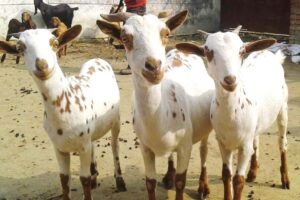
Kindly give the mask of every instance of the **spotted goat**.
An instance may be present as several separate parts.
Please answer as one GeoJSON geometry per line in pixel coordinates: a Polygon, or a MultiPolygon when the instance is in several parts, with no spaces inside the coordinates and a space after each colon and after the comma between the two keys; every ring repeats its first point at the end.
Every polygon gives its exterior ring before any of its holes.
{"type": "Polygon", "coordinates": [[[282,65],[284,58],[283,54],[279,51],[275,55],[265,49],[276,42],[274,39],[267,39],[255,41],[247,43],[243,43],[238,34],[240,27],[231,32],[218,32],[213,34],[209,34],[204,46],[199,46],[189,43],[182,43],[175,46],[180,50],[186,53],[191,53],[206,57],[208,65],[208,72],[214,80],[216,88],[215,94],[211,103],[211,119],[219,145],[223,163],[222,177],[224,185],[224,200],[232,200],[231,190],[233,184],[233,199],[238,200],[242,199],[242,191],[244,186],[247,163],[251,161],[250,169],[247,175],[247,181],[252,182],[256,179],[258,166],[259,134],[265,131],[276,121],[279,129],[279,146],[281,157],[281,168],[280,166],[282,189],[289,189],[290,185],[288,174],[286,155],[287,149],[287,139],[286,135],[288,118],[287,109],[288,91],[284,76],[284,71],[282,65]],[[232,161],[233,151],[238,149],[238,157],[236,173],[231,181],[233,171],[232,166],[232,161]],[[250,53],[251,53],[247,58],[243,58],[250,53]]]}
{"type": "Polygon", "coordinates": [[[75,76],[66,77],[59,66],[57,60],[56,51],[79,35],[82,29],[79,24],[67,30],[62,36],[56,38],[47,29],[28,30],[21,33],[19,39],[15,45],[0,40],[0,50],[12,54],[24,54],[25,63],[30,74],[33,78],[42,96],[45,110],[44,115],[44,127],[50,138],[53,144],[59,166],[60,176],[64,200],[70,200],[70,152],[79,152],[80,160],[80,179],[82,184],[85,200],[92,200],[91,189],[97,186],[96,178],[98,173],[96,167],[96,162],[94,152],[94,142],[105,135],[111,129],[112,138],[111,143],[115,168],[115,177],[118,191],[126,191],[125,184],[122,177],[119,158],[118,137],[120,129],[119,103],[120,99],[117,83],[111,67],[107,62],[101,59],[92,59],[83,64],[79,75],[75,76]]]}
{"type": "Polygon", "coordinates": [[[101,15],[103,19],[110,21],[98,20],[97,24],[103,32],[120,40],[125,46],[127,59],[132,71],[132,77],[134,89],[133,116],[133,123],[134,129],[141,143],[141,149],[144,161],[146,178],[146,186],[149,200],[156,199],[155,195],[156,183],[155,156],[169,156],[168,170],[163,179],[165,188],[172,188],[175,180],[176,194],[176,200],[183,200],[183,194],[186,181],[186,175],[193,144],[201,141],[201,165],[202,167],[198,190],[202,199],[209,194],[209,190],[206,169],[207,144],[208,136],[212,129],[212,127],[209,117],[210,110],[209,108],[214,89],[214,85],[212,80],[207,73],[202,58],[195,55],[188,55],[172,49],[166,56],[165,49],[170,32],[182,24],[185,20],[187,16],[187,11],[183,11],[168,19],[166,22],[161,21],[158,17],[150,14],[142,16],[126,13],[107,15],[101,15]],[[174,167],[172,152],[177,152],[177,170],[174,167]],[[127,23],[121,28],[112,23],[114,21],[122,21],[127,23]]]}

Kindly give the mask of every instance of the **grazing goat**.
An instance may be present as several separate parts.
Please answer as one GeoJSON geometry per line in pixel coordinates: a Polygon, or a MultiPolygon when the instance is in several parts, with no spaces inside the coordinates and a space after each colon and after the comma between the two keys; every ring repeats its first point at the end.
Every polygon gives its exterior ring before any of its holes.
{"type": "Polygon", "coordinates": [[[38,14],[37,13],[37,9],[41,10],[41,14],[45,23],[48,28],[52,28],[51,25],[51,18],[55,16],[57,17],[69,28],[72,26],[72,22],[75,10],[78,10],[78,7],[72,8],[69,5],[65,4],[59,4],[54,6],[44,3],[43,0],[34,0],[35,11],[34,15],[38,14]]]}
{"type": "Polygon", "coordinates": [[[118,190],[122,192],[126,190],[125,184],[122,177],[119,158],[118,137],[120,129],[119,102],[119,92],[116,80],[111,67],[107,62],[101,59],[92,59],[83,64],[79,75],[76,76],[66,77],[59,66],[56,57],[54,49],[62,47],[79,35],[82,29],[79,24],[70,29],[57,39],[46,29],[28,30],[21,33],[17,44],[13,45],[7,42],[0,41],[0,50],[13,54],[24,54],[26,65],[38,88],[42,96],[45,110],[44,115],[44,127],[50,138],[53,143],[60,170],[60,176],[64,200],[70,200],[70,152],[79,152],[80,160],[80,179],[82,184],[85,200],[92,200],[91,187],[94,188],[97,184],[96,179],[97,175],[96,162],[94,152],[94,141],[102,137],[111,129],[112,139],[111,143],[115,168],[115,177],[118,190]]]}
{"type": "Polygon", "coordinates": [[[271,39],[260,40],[244,44],[238,35],[238,30],[224,33],[220,32],[208,35],[207,39],[203,47],[199,47],[195,45],[187,43],[179,44],[176,47],[186,53],[190,52],[207,58],[208,64],[208,72],[214,80],[216,88],[215,94],[211,104],[211,119],[219,145],[223,163],[222,177],[224,185],[224,200],[232,200],[231,187],[232,189],[231,178],[233,172],[232,165],[232,155],[234,150],[238,149],[238,160],[236,173],[233,178],[233,200],[240,200],[245,181],[245,175],[248,161],[251,159],[250,169],[247,176],[247,181],[252,182],[256,177],[258,162],[259,134],[265,131],[277,120],[279,132],[279,147],[281,155],[281,180],[283,189],[289,189],[290,185],[288,173],[286,157],[287,149],[287,139],[286,135],[288,118],[287,109],[288,91],[284,76],[284,71],[282,65],[284,57],[280,51],[274,54],[266,50],[262,51],[276,42],[275,40],[271,39]],[[251,53],[245,60],[244,58],[247,53],[251,53]]]}
{"type": "MultiPolygon", "coordinates": [[[[65,32],[69,29],[67,27],[63,22],[62,23],[58,17],[52,17],[51,20],[51,24],[53,28],[57,28],[51,33],[56,37],[59,37],[65,32]]],[[[66,55],[67,45],[64,46],[58,50],[58,55],[59,59],[62,55],[66,55]]]]}
{"type": "Polygon", "coordinates": [[[176,200],[183,200],[183,194],[186,181],[186,174],[193,144],[201,141],[201,165],[202,167],[198,190],[202,198],[209,194],[209,190],[206,169],[207,143],[208,136],[212,129],[212,127],[209,117],[210,110],[209,108],[212,96],[214,92],[214,85],[212,80],[207,73],[202,59],[198,56],[188,56],[176,50],[172,50],[166,56],[165,49],[170,32],[183,23],[187,16],[187,11],[183,11],[164,22],[153,15],[138,16],[131,13],[122,13],[111,15],[100,15],[105,19],[109,21],[127,21],[122,28],[106,21],[98,20],[97,24],[103,32],[118,39],[125,45],[127,60],[132,69],[132,75],[134,90],[133,115],[133,123],[134,129],[141,143],[141,149],[145,164],[146,184],[149,199],[154,200],[156,184],[155,156],[169,156],[168,170],[163,180],[165,187],[169,188],[173,186],[175,176],[176,200]],[[177,152],[177,168],[175,172],[172,156],[172,152],[177,152]]]}
{"type": "MultiPolygon", "coordinates": [[[[11,34],[21,32],[30,29],[36,29],[36,26],[32,19],[30,14],[27,12],[23,12],[22,15],[21,20],[22,18],[22,22],[20,22],[16,19],[12,19],[9,21],[7,34],[6,38],[6,42],[7,40],[8,42],[13,35],[11,34]]],[[[1,62],[5,62],[4,61],[6,57],[6,54],[5,53],[2,55],[1,62]]],[[[16,64],[20,63],[19,62],[20,56],[17,56],[16,59],[16,64]]]]}

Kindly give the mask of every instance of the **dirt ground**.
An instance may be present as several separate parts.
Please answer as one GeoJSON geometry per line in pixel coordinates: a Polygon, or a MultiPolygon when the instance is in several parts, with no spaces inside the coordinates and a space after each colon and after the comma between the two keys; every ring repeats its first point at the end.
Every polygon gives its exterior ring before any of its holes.
{"type": "MultiPolygon", "coordinates": [[[[8,55],[6,61],[0,64],[0,190],[0,200],[55,199],[61,194],[60,183],[58,173],[58,167],[52,145],[42,126],[43,116],[42,98],[26,69],[22,57],[19,65],[15,65],[15,58],[8,55]]],[[[98,141],[96,151],[99,175],[98,180],[101,185],[93,191],[94,199],[113,200],[142,200],[147,198],[144,180],[144,169],[142,157],[132,127],[131,105],[132,89],[131,75],[120,75],[119,70],[127,66],[123,50],[115,50],[104,41],[89,42],[77,42],[68,48],[68,55],[58,61],[66,74],[77,74],[81,65],[90,58],[100,57],[109,61],[114,68],[121,92],[121,118],[122,124],[120,138],[120,156],[121,164],[128,191],[120,193],[116,192],[113,174],[113,163],[109,138],[109,133],[98,141]]],[[[284,66],[289,90],[289,94],[288,159],[289,173],[291,181],[291,190],[284,190],[280,189],[280,174],[279,170],[280,160],[275,126],[261,136],[260,147],[260,166],[256,183],[246,184],[243,193],[244,199],[252,199],[293,200],[300,199],[300,75],[300,65],[294,65],[287,61],[284,66]]],[[[221,179],[221,158],[213,132],[209,140],[208,171],[211,194],[209,199],[222,199],[223,193],[223,187],[221,179]]],[[[197,199],[197,190],[200,167],[199,150],[199,144],[194,146],[188,172],[185,199],[197,199]]],[[[158,158],[156,166],[158,175],[157,200],[174,199],[174,190],[166,190],[162,188],[161,180],[163,175],[166,170],[167,158],[158,158]]],[[[72,190],[71,194],[74,200],[82,199],[82,191],[79,179],[79,157],[73,154],[71,163],[72,177],[71,186],[72,190]]]]}

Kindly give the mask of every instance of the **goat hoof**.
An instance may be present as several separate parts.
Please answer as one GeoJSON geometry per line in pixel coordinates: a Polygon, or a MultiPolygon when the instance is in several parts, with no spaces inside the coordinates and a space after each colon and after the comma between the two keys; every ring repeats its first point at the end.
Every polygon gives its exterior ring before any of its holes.
{"type": "Polygon", "coordinates": [[[248,173],[246,181],[249,182],[254,182],[255,178],[256,180],[256,176],[252,171],[248,171],[250,172],[248,173]]]}
{"type": "Polygon", "coordinates": [[[165,175],[162,180],[164,187],[164,188],[168,190],[173,188],[174,184],[174,180],[175,174],[176,173],[175,169],[171,171],[168,171],[165,175]]]}
{"type": "Polygon", "coordinates": [[[284,183],[282,183],[282,189],[290,189],[290,183],[288,182],[284,183]]]}
{"type": "Polygon", "coordinates": [[[95,178],[91,180],[91,189],[93,189],[97,188],[97,179],[95,178]]]}
{"type": "Polygon", "coordinates": [[[119,192],[123,192],[127,191],[125,182],[124,181],[122,177],[116,177],[116,181],[117,191],[119,192]]]}
{"type": "Polygon", "coordinates": [[[210,191],[209,187],[207,186],[200,186],[198,190],[200,200],[203,200],[209,197],[210,191]]]}

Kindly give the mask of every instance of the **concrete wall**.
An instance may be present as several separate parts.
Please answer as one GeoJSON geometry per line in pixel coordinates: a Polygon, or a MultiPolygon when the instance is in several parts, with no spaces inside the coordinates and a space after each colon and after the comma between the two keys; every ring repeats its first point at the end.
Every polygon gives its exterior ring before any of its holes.
{"type": "MultiPolygon", "coordinates": [[[[194,33],[199,28],[209,31],[214,31],[219,29],[220,23],[220,0],[148,0],[147,8],[147,12],[155,13],[160,10],[166,9],[171,10],[173,14],[184,9],[188,9],[190,14],[186,25],[175,33],[194,33]]],[[[99,13],[108,13],[112,4],[114,3],[118,4],[119,0],[44,0],[44,2],[53,5],[61,3],[66,3],[73,7],[79,7],[79,10],[75,11],[74,15],[73,24],[82,24],[83,28],[82,38],[98,38],[104,36],[95,24],[96,20],[100,18],[99,13]]],[[[34,9],[33,0],[0,0],[0,37],[5,37],[7,30],[7,26],[10,19],[15,18],[20,20],[21,13],[24,11],[30,11],[33,15],[34,9]]],[[[40,14],[40,12],[32,18],[39,28],[44,28],[45,26],[40,14]]]]}

